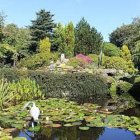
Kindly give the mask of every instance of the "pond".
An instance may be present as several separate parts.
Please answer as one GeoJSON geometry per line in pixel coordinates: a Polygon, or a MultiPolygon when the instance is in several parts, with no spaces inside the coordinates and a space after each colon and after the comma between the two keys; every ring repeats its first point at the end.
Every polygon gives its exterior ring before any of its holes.
{"type": "MultiPolygon", "coordinates": [[[[140,136],[140,117],[135,117],[131,115],[117,114],[113,114],[113,113],[103,109],[96,104],[87,103],[80,105],[74,102],[62,99],[51,98],[47,100],[41,100],[35,101],[36,105],[40,108],[39,124],[35,124],[35,126],[33,129],[31,121],[32,121],[30,114],[30,110],[25,109],[25,110],[22,109],[26,102],[15,106],[12,106],[0,112],[0,126],[4,128],[1,133],[3,133],[3,137],[7,136],[9,133],[5,130],[13,128],[15,129],[14,133],[10,133],[14,137],[24,137],[28,140],[136,140],[140,139],[138,136],[140,136]]],[[[0,134],[0,139],[2,138],[0,134]]],[[[19,138],[15,140],[20,140],[19,138]]]]}
{"type": "Polygon", "coordinates": [[[52,129],[48,127],[49,128],[42,128],[42,131],[36,135],[35,134],[34,138],[30,137],[33,136],[33,133],[28,131],[20,131],[18,135],[20,137],[26,137],[27,140],[135,140],[139,138],[140,140],[140,137],[137,136],[133,133],[125,129],[113,128],[109,128],[105,127],[103,128],[99,128],[95,127],[90,129],[87,131],[83,131],[78,129],[78,127],[72,127],[54,128],[52,129]]]}

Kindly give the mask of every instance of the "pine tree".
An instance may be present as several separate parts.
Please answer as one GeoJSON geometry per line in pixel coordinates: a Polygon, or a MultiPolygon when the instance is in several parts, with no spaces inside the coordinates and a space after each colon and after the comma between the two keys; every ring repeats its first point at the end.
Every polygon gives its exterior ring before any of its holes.
{"type": "Polygon", "coordinates": [[[6,17],[3,12],[0,12],[0,42],[2,42],[3,36],[3,31],[2,31],[4,27],[5,17],[6,17]]]}
{"type": "Polygon", "coordinates": [[[53,33],[53,29],[55,28],[55,24],[52,18],[53,18],[54,15],[49,12],[48,12],[44,10],[41,10],[37,13],[35,14],[37,15],[36,20],[32,20],[31,23],[32,21],[32,26],[30,26],[31,36],[31,43],[30,47],[31,45],[30,50],[33,51],[37,51],[39,45],[39,41],[42,40],[47,37],[51,38],[53,33]]]}
{"type": "Polygon", "coordinates": [[[74,48],[75,54],[81,53],[86,55],[92,53],[99,53],[100,47],[102,42],[102,38],[101,34],[97,32],[97,30],[93,27],[91,28],[90,26],[84,18],[82,18],[80,22],[76,25],[75,32],[75,50],[74,48]]]}

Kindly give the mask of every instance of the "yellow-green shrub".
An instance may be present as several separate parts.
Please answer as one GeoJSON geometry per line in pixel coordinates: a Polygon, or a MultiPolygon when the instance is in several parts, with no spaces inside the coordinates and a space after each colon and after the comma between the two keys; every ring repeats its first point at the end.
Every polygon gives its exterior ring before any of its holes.
{"type": "Polygon", "coordinates": [[[49,65],[51,60],[56,61],[58,59],[58,55],[55,53],[47,53],[49,54],[43,53],[39,53],[34,55],[33,56],[22,59],[19,64],[18,67],[27,67],[29,69],[36,69],[40,67],[49,65]]]}
{"type": "Polygon", "coordinates": [[[98,65],[98,55],[96,54],[89,54],[88,57],[90,57],[93,62],[97,65],[98,65]]]}
{"type": "Polygon", "coordinates": [[[127,72],[131,74],[136,72],[136,68],[135,70],[134,65],[131,61],[126,61],[126,60],[120,57],[110,57],[104,56],[103,60],[103,64],[105,67],[106,68],[113,68],[119,70],[124,70],[122,71],[127,72]]]}
{"type": "Polygon", "coordinates": [[[44,38],[46,39],[40,40],[39,46],[39,50],[42,54],[43,53],[45,52],[50,53],[51,44],[49,38],[44,38]]]}

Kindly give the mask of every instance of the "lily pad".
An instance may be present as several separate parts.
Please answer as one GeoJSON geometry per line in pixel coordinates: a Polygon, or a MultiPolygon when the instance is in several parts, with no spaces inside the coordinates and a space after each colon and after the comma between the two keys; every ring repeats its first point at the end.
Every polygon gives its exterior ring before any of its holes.
{"type": "Polygon", "coordinates": [[[71,124],[74,126],[81,125],[83,123],[79,122],[75,122],[71,124]]]}
{"type": "Polygon", "coordinates": [[[70,123],[66,123],[68,124],[64,124],[63,126],[68,127],[74,126],[70,123]]]}
{"type": "Polygon", "coordinates": [[[57,128],[61,127],[63,125],[59,124],[52,124],[52,127],[57,128]]]}
{"type": "Polygon", "coordinates": [[[86,127],[79,127],[80,130],[85,130],[83,131],[89,130],[89,127],[85,126],[86,127]]]}

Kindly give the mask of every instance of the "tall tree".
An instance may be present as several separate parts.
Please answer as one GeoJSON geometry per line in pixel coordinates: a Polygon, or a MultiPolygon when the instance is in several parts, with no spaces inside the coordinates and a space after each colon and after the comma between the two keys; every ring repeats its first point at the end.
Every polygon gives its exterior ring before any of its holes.
{"type": "Polygon", "coordinates": [[[134,20],[132,21],[133,22],[127,25],[123,25],[120,27],[119,27],[110,34],[110,42],[114,44],[119,47],[123,46],[124,44],[128,45],[129,49],[132,50],[133,48],[134,46],[135,48],[135,41],[136,43],[139,39],[140,41],[140,18],[134,18],[134,20]]]}
{"type": "Polygon", "coordinates": [[[138,42],[137,40],[135,47],[132,51],[133,54],[132,57],[136,67],[138,67],[139,71],[140,69],[140,39],[138,42]]]}
{"type": "Polygon", "coordinates": [[[66,53],[64,51],[65,45],[66,47],[65,36],[66,36],[65,32],[65,28],[60,22],[55,29],[54,32],[52,44],[52,48],[50,48],[54,51],[58,51],[60,53],[66,53]]]}
{"type": "Polygon", "coordinates": [[[7,55],[7,57],[5,57],[5,62],[11,63],[12,65],[12,62],[15,67],[17,60],[23,57],[28,55],[28,50],[30,38],[29,30],[26,28],[18,28],[18,26],[14,24],[10,24],[6,25],[3,29],[3,44],[2,46],[8,51],[5,51],[5,55],[7,55]]]}
{"type": "Polygon", "coordinates": [[[81,53],[84,54],[96,53],[99,53],[100,47],[103,39],[100,33],[98,33],[96,29],[93,27],[91,28],[90,26],[84,18],[83,17],[77,25],[76,24],[75,33],[75,50],[74,48],[75,54],[81,53]]]}
{"type": "Polygon", "coordinates": [[[16,38],[18,33],[18,29],[19,30],[17,25],[12,23],[7,25],[3,28],[3,32],[4,36],[3,43],[10,44],[8,45],[15,46],[16,44],[16,38]]]}
{"type": "Polygon", "coordinates": [[[139,55],[138,51],[139,49],[138,45],[140,40],[140,18],[138,17],[139,18],[134,18],[132,22],[133,23],[131,23],[127,25],[123,25],[120,27],[119,27],[110,34],[110,42],[113,43],[119,47],[123,46],[125,44],[127,45],[131,52],[133,57],[134,62],[136,67],[139,66],[139,55]]]}
{"type": "Polygon", "coordinates": [[[63,53],[68,57],[72,57],[74,54],[75,37],[74,31],[74,27],[72,22],[68,23],[68,25],[64,26],[63,26],[60,24],[58,24],[58,25],[54,32],[53,45],[53,49],[54,47],[56,51],[57,49],[60,54],[63,53]]]}
{"type": "Polygon", "coordinates": [[[5,17],[6,17],[3,12],[0,12],[0,43],[2,41],[3,37],[3,32],[2,31],[4,27],[5,17]]]}
{"type": "Polygon", "coordinates": [[[64,49],[64,53],[65,53],[67,57],[71,57],[74,56],[74,50],[75,40],[74,27],[72,22],[69,22],[71,23],[67,23],[69,24],[65,26],[65,39],[66,45],[64,49]]]}
{"type": "Polygon", "coordinates": [[[53,30],[55,26],[55,24],[52,18],[53,18],[54,15],[49,12],[48,12],[43,9],[36,13],[37,16],[36,19],[31,21],[32,23],[31,27],[30,25],[31,37],[31,45],[30,50],[35,52],[35,50],[36,52],[39,46],[39,41],[42,40],[47,37],[51,38],[53,33],[53,30]]]}

